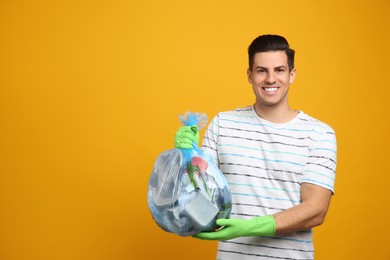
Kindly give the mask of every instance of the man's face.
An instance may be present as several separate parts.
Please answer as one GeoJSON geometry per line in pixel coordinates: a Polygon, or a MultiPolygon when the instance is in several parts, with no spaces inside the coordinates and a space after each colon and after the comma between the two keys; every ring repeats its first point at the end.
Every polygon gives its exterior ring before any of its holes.
{"type": "Polygon", "coordinates": [[[256,96],[256,102],[258,105],[270,107],[275,106],[284,105],[288,106],[287,96],[289,87],[293,82],[295,78],[295,69],[289,71],[287,56],[284,51],[271,51],[267,52],[259,52],[255,54],[252,70],[248,69],[247,74],[249,83],[253,86],[253,90],[256,96]]]}

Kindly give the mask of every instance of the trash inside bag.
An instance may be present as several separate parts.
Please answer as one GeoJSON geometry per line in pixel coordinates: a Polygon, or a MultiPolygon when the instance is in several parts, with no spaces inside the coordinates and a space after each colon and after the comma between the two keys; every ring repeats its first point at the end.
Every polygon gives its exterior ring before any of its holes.
{"type": "MultiPolygon", "coordinates": [[[[163,230],[183,236],[191,236],[203,231],[212,231],[219,227],[216,224],[216,219],[230,217],[232,203],[230,191],[226,178],[215,164],[214,159],[194,143],[192,149],[173,149],[165,151],[159,155],[156,161],[149,181],[148,194],[148,205],[151,213],[155,221],[163,230]]],[[[199,130],[207,124],[207,116],[199,113],[191,113],[187,112],[184,116],[179,116],[183,125],[197,125],[199,130]]]]}

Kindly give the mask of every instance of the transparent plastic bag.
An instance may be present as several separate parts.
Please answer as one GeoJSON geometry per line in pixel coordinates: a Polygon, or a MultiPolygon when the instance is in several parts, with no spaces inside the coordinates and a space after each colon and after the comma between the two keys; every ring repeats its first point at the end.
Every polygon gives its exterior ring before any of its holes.
{"type": "MultiPolygon", "coordinates": [[[[174,149],[168,150],[160,154],[156,160],[149,182],[148,193],[148,205],[151,213],[155,221],[163,230],[183,236],[191,236],[203,231],[212,231],[217,228],[215,221],[219,218],[229,218],[232,204],[230,190],[226,179],[214,162],[213,158],[194,144],[192,149],[174,149]]],[[[207,123],[207,117],[205,114],[188,112],[184,115],[180,115],[179,117],[183,125],[188,126],[197,125],[200,131],[207,123]]]]}

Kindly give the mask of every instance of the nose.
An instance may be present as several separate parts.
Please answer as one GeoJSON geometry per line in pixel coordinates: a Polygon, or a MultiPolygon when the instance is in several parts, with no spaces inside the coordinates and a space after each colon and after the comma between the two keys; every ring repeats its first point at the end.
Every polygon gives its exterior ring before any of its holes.
{"type": "Polygon", "coordinates": [[[267,75],[267,76],[266,80],[267,84],[273,84],[277,81],[275,81],[275,76],[273,72],[269,72],[267,75]]]}

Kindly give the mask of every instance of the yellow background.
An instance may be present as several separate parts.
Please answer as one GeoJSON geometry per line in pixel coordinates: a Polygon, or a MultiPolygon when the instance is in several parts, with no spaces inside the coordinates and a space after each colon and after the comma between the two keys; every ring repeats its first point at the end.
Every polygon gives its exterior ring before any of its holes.
{"type": "Polygon", "coordinates": [[[290,92],[291,105],[333,126],[337,134],[339,151],[336,189],[325,224],[315,229],[316,259],[390,259],[389,242],[389,122],[390,0],[356,1],[258,1],[137,1],[133,0],[95,1],[4,1],[0,1],[0,260],[49,260],[193,259],[214,259],[217,243],[181,237],[161,231],[151,218],[146,201],[147,184],[155,159],[162,151],[172,148],[174,134],[180,123],[177,115],[189,111],[205,112],[211,119],[218,112],[252,104],[255,98],[246,79],[247,57],[246,50],[250,42],[259,34],[270,33],[284,35],[296,51],[297,79],[290,92]]]}

